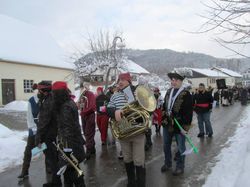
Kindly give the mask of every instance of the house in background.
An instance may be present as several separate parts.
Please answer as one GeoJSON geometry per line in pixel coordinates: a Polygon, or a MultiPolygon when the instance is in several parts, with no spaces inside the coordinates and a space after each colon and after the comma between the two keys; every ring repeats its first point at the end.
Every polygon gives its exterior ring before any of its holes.
{"type": "Polygon", "coordinates": [[[242,85],[248,87],[250,86],[250,68],[249,68],[243,72],[243,76],[242,85]]]}
{"type": "MultiPolygon", "coordinates": [[[[117,75],[118,77],[119,73],[126,72],[130,72],[130,73],[132,77],[132,83],[135,85],[137,85],[139,81],[140,76],[145,76],[150,75],[150,72],[149,72],[145,69],[131,60],[125,58],[123,61],[123,68],[121,68],[117,70],[111,70],[109,78],[108,77],[109,84],[114,84],[117,79],[117,75]]],[[[105,85],[105,83],[107,71],[102,69],[103,70],[98,69],[97,71],[90,76],[84,76],[80,78],[81,80],[81,82],[89,82],[94,86],[101,86],[105,85]]]]}
{"type": "Polygon", "coordinates": [[[4,105],[14,100],[28,100],[33,94],[32,87],[33,83],[37,83],[43,80],[54,82],[55,81],[64,81],[68,82],[69,88],[73,90],[74,86],[73,65],[70,64],[64,61],[64,53],[50,35],[33,26],[18,20],[6,16],[0,15],[1,30],[0,41],[0,105],[4,105]]]}
{"type": "Polygon", "coordinates": [[[224,68],[214,67],[210,69],[212,70],[223,73],[229,76],[224,80],[226,81],[226,85],[231,87],[237,85],[241,84],[242,82],[243,76],[237,72],[224,68]]]}
{"type": "Polygon", "coordinates": [[[194,68],[190,68],[188,69],[192,70],[193,75],[189,77],[187,77],[188,80],[192,82],[192,87],[194,88],[198,88],[200,83],[202,83],[207,87],[205,88],[212,87],[210,88],[215,88],[217,87],[216,80],[219,79],[225,79],[229,77],[229,76],[225,74],[218,71],[211,70],[211,69],[194,68]]]}

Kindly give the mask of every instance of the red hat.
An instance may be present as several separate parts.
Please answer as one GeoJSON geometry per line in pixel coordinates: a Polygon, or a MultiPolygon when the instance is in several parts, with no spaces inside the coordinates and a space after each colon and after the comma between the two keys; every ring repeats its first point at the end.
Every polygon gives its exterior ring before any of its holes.
{"type": "Polygon", "coordinates": [[[103,87],[98,87],[96,91],[99,92],[103,92],[103,87]]]}
{"type": "Polygon", "coordinates": [[[130,73],[128,72],[126,73],[121,73],[118,78],[118,82],[120,79],[124,80],[128,80],[126,81],[131,82],[132,79],[130,73]]]}
{"type": "Polygon", "coordinates": [[[57,82],[53,83],[52,88],[52,90],[60,90],[61,89],[68,90],[67,83],[62,81],[55,81],[57,82]]]}

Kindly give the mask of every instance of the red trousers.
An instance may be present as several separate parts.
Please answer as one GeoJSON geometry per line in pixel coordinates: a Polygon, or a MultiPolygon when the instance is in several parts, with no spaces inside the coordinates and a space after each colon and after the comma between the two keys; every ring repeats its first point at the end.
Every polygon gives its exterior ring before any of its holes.
{"type": "Polygon", "coordinates": [[[97,114],[97,117],[96,122],[100,132],[101,136],[101,140],[102,142],[106,142],[107,136],[108,125],[109,117],[105,114],[97,114]]]}

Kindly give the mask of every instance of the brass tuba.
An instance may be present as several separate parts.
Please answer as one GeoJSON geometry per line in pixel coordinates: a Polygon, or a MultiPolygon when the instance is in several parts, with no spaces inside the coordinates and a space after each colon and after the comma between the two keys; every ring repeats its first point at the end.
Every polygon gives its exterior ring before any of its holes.
{"type": "Polygon", "coordinates": [[[140,85],[136,88],[135,93],[136,100],[133,102],[124,106],[121,110],[122,110],[122,120],[118,122],[114,120],[111,120],[111,131],[114,137],[120,139],[124,139],[138,135],[145,132],[147,129],[151,127],[152,123],[151,118],[149,112],[153,112],[155,110],[156,106],[156,100],[154,96],[154,95],[149,88],[140,85]]]}

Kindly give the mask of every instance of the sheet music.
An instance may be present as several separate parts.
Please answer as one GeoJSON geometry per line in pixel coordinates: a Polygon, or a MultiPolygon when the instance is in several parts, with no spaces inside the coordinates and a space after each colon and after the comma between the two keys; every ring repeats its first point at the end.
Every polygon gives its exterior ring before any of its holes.
{"type": "Polygon", "coordinates": [[[123,93],[124,93],[129,104],[130,103],[132,102],[135,101],[135,98],[133,94],[130,86],[126,87],[124,90],[123,88],[123,93]]]}

